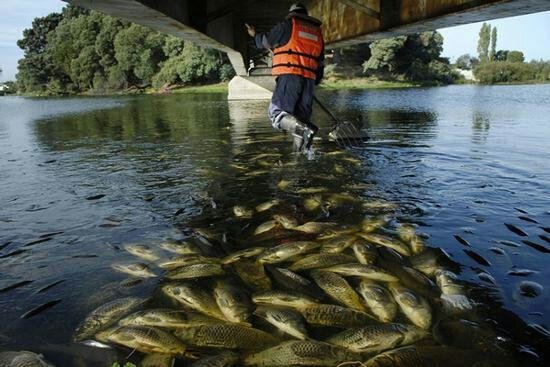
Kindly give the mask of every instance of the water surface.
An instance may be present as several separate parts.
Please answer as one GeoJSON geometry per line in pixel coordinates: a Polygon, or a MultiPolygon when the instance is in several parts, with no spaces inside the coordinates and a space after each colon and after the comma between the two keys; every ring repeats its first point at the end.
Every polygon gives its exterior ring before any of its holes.
{"type": "MultiPolygon", "coordinates": [[[[301,187],[325,186],[332,192],[349,192],[364,202],[379,200],[395,203],[387,233],[401,223],[415,223],[429,246],[441,248],[459,265],[459,278],[470,285],[470,295],[479,305],[481,320],[501,335],[511,338],[529,363],[548,363],[550,316],[549,296],[550,214],[550,85],[481,87],[470,86],[378,91],[323,92],[319,95],[344,118],[362,123],[371,140],[365,147],[348,151],[347,156],[359,159],[359,164],[328,153],[339,149],[334,145],[317,142],[313,161],[294,155],[288,139],[271,129],[266,117],[267,102],[228,102],[224,94],[50,99],[0,98],[0,339],[0,349],[42,351],[48,359],[61,365],[101,365],[127,355],[122,351],[98,351],[70,343],[73,330],[89,311],[110,300],[127,295],[151,296],[158,288],[160,277],[129,286],[119,285],[127,276],[111,270],[111,263],[133,259],[121,246],[128,243],[156,244],[166,239],[188,239],[200,228],[215,233],[224,252],[240,246],[253,227],[279,212],[297,217],[299,221],[328,220],[350,225],[380,211],[345,207],[313,214],[303,210],[303,199],[312,195],[295,193],[301,187]],[[272,198],[282,199],[284,206],[248,221],[233,218],[233,205],[254,206],[272,198]],[[538,282],[544,289],[538,297],[527,297],[517,290],[520,281],[538,282]],[[25,312],[50,301],[61,301],[29,318],[20,318],[25,312]],[[282,191],[276,185],[283,179],[291,181],[294,189],[282,191]],[[517,226],[528,235],[520,236],[504,224],[517,226]],[[276,152],[281,156],[258,158],[259,154],[276,152]],[[481,256],[487,263],[468,255],[470,249],[481,256]],[[235,169],[232,164],[246,166],[246,170],[235,169]]],[[[327,118],[319,112],[314,119],[327,127],[327,118]]]]}

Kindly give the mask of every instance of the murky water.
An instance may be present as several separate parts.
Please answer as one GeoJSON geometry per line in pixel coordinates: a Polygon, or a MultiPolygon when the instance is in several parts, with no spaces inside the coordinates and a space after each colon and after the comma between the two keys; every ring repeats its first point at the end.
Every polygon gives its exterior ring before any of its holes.
{"type": "MultiPolygon", "coordinates": [[[[312,161],[292,154],[289,140],[271,129],[265,116],[267,102],[227,102],[224,95],[142,96],[135,97],[51,99],[0,98],[0,349],[41,351],[50,361],[65,366],[105,366],[116,360],[123,362],[129,353],[129,349],[101,350],[70,342],[76,325],[93,309],[116,298],[130,295],[158,298],[164,272],[151,264],[158,277],[120,284],[129,277],[112,269],[111,263],[136,260],[122,248],[125,243],[147,243],[166,259],[172,255],[155,247],[164,240],[196,240],[197,235],[209,237],[217,256],[254,244],[250,237],[256,227],[276,214],[290,215],[300,222],[329,221],[344,226],[356,225],[366,216],[386,215],[391,221],[378,233],[395,236],[394,230],[402,223],[414,223],[428,246],[443,249],[452,260],[453,270],[465,285],[469,297],[478,303],[474,310],[456,317],[473,321],[496,336],[510,340],[511,358],[531,364],[550,364],[549,250],[550,246],[550,85],[483,87],[464,86],[390,91],[320,93],[347,120],[360,121],[372,139],[365,147],[342,154],[328,154],[340,150],[332,144],[317,142],[312,161]],[[298,190],[311,187],[326,187],[323,200],[332,193],[349,193],[354,199],[311,211],[304,209],[304,199],[315,196],[298,190]],[[283,203],[248,219],[234,217],[234,205],[252,207],[276,197],[283,203]],[[537,282],[543,290],[534,294],[519,290],[521,281],[537,282]],[[381,208],[371,203],[394,202],[395,208],[381,208]],[[285,190],[277,186],[281,180],[291,181],[285,190]]],[[[281,233],[264,245],[274,245],[297,235],[281,233]]],[[[462,339],[446,341],[461,348],[473,348],[462,339]]],[[[327,118],[319,113],[316,120],[326,126],[327,118]]]]}

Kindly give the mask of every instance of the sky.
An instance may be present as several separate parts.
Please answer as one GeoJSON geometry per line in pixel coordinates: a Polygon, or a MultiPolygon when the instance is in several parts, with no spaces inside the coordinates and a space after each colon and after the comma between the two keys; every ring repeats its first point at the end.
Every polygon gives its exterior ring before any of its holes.
{"type": "MultiPolygon", "coordinates": [[[[52,12],[60,11],[65,4],[60,0],[0,0],[0,68],[4,69],[0,77],[0,82],[8,80],[14,80],[17,69],[17,60],[21,58],[23,54],[16,44],[17,40],[21,37],[23,30],[30,27],[33,19],[37,17],[44,16],[52,12]]],[[[526,60],[537,59],[543,59],[550,60],[550,12],[544,12],[530,15],[487,21],[497,27],[498,33],[497,49],[518,50],[524,52],[526,60]]],[[[452,60],[465,53],[476,55],[478,33],[482,23],[475,23],[466,25],[439,30],[445,38],[443,56],[448,57],[452,60]]]]}

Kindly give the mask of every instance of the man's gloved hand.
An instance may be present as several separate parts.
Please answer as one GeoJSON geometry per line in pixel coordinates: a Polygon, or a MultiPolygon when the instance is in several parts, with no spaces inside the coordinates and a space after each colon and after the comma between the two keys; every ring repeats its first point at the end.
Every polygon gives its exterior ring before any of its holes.
{"type": "Polygon", "coordinates": [[[248,34],[252,37],[255,37],[256,33],[256,29],[254,27],[249,25],[250,24],[245,23],[245,25],[247,29],[248,34]]]}

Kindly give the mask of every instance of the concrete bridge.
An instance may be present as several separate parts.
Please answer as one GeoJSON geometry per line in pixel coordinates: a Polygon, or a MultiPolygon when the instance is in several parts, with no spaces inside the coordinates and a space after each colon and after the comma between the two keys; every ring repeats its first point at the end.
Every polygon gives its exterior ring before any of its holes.
{"type": "MultiPolygon", "coordinates": [[[[227,54],[238,76],[230,84],[230,99],[257,97],[262,98],[269,97],[271,78],[249,76],[249,72],[261,56],[253,48],[244,27],[244,22],[255,25],[259,31],[267,30],[285,17],[291,4],[296,1],[276,0],[63,0],[70,3],[122,18],[201,45],[219,50],[227,54]]],[[[325,38],[328,48],[338,48],[404,34],[420,32],[492,19],[526,14],[550,10],[550,0],[312,0],[304,2],[312,15],[323,21],[325,38]]]]}

